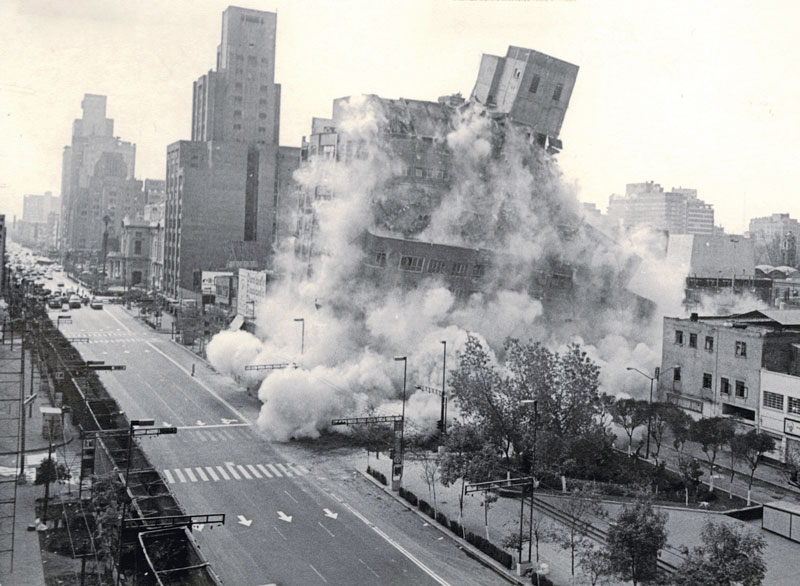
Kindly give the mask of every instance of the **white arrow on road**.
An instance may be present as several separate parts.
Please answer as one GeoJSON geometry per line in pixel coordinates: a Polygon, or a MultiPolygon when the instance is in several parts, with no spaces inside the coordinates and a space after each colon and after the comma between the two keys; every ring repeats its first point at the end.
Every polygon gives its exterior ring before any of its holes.
{"type": "Polygon", "coordinates": [[[165,421],[161,424],[165,427],[171,427],[170,423],[165,421]]]}
{"type": "Polygon", "coordinates": [[[231,419],[221,418],[222,423],[227,425],[235,423],[239,422],[238,421],[237,419],[231,419]]]}
{"type": "Polygon", "coordinates": [[[197,420],[196,423],[196,425],[200,426],[204,426],[205,424],[206,423],[201,420],[197,420]]]}
{"type": "Polygon", "coordinates": [[[252,520],[247,520],[244,515],[238,515],[238,523],[248,527],[252,524],[252,520]]]}
{"type": "Polygon", "coordinates": [[[323,509],[323,510],[326,517],[332,518],[333,519],[337,519],[338,517],[338,513],[335,513],[326,508],[323,509]]]}
{"type": "Polygon", "coordinates": [[[287,515],[283,512],[282,511],[278,511],[277,513],[280,520],[291,523],[292,519],[292,515],[287,515]]]}

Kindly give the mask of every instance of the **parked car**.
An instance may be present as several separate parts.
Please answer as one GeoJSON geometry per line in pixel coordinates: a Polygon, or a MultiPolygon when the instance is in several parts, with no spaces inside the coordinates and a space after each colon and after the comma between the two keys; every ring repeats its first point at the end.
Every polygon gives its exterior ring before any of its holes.
{"type": "Polygon", "coordinates": [[[96,298],[92,298],[90,302],[90,307],[93,309],[103,309],[103,304],[102,300],[96,298]]]}
{"type": "Polygon", "coordinates": [[[70,309],[76,308],[80,308],[82,304],[82,302],[81,298],[77,295],[74,294],[69,297],[68,304],[70,309]]]}
{"type": "Polygon", "coordinates": [[[62,300],[60,296],[54,296],[49,299],[48,303],[48,307],[51,309],[60,309],[62,304],[62,300]]]}

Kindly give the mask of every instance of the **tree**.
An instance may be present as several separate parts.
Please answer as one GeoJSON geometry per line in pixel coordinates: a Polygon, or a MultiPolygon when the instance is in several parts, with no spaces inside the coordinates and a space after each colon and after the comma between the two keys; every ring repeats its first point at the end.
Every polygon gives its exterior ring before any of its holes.
{"type": "Polygon", "coordinates": [[[748,482],[747,499],[747,505],[751,505],[751,490],[755,471],[758,466],[763,455],[775,449],[775,441],[770,435],[764,432],[753,429],[743,434],[737,434],[732,437],[730,441],[731,452],[736,454],[747,463],[750,470],[748,482]]]}
{"type": "Polygon", "coordinates": [[[761,586],[767,567],[763,559],[763,553],[766,546],[765,540],[760,536],[738,524],[716,523],[709,521],[704,527],[701,535],[702,544],[691,551],[685,550],[687,557],[684,563],[672,577],[673,583],[677,586],[761,586]]]}
{"type": "Polygon", "coordinates": [[[522,426],[523,410],[519,408],[519,401],[529,397],[517,396],[516,388],[503,379],[489,354],[483,347],[478,338],[470,334],[463,351],[458,354],[458,364],[456,369],[451,372],[450,386],[454,391],[455,397],[466,420],[481,426],[484,433],[500,445],[506,461],[507,467],[511,469],[511,452],[522,426]]]}
{"type": "Polygon", "coordinates": [[[590,527],[590,518],[603,518],[606,514],[598,499],[598,495],[592,492],[575,489],[570,493],[568,497],[561,500],[561,511],[566,517],[561,527],[554,529],[552,536],[553,540],[563,549],[570,551],[571,563],[571,576],[575,576],[576,555],[579,551],[590,527]]]}
{"type": "Polygon", "coordinates": [[[639,499],[632,505],[625,505],[609,529],[607,539],[607,554],[611,571],[622,579],[632,581],[634,586],[641,582],[649,582],[656,578],[658,552],[666,545],[667,537],[666,525],[667,515],[660,511],[656,511],[649,500],[639,499]]]}
{"type": "Polygon", "coordinates": [[[675,413],[683,414],[677,406],[671,403],[661,403],[657,402],[650,405],[650,418],[651,416],[650,428],[651,448],[650,453],[656,465],[659,466],[659,456],[666,437],[667,431],[671,429],[671,423],[681,417],[675,413]]]}
{"type": "MultiPolygon", "coordinates": [[[[562,492],[566,493],[566,475],[577,469],[575,458],[577,445],[589,435],[608,436],[608,431],[602,418],[598,417],[604,407],[599,394],[599,368],[577,344],[572,344],[561,354],[550,351],[537,342],[523,344],[515,339],[507,339],[506,344],[506,368],[512,373],[508,381],[519,399],[534,399],[538,401],[537,444],[537,469],[551,469],[561,477],[562,492]]],[[[532,426],[524,426],[521,432],[520,454],[529,455],[532,451],[532,426]]],[[[583,445],[585,457],[585,448],[604,448],[608,442],[601,441],[583,445]]]]}
{"type": "Polygon", "coordinates": [[[714,489],[714,464],[720,450],[729,443],[735,432],[734,422],[728,418],[717,416],[716,417],[706,418],[695,421],[690,425],[689,432],[689,438],[693,441],[699,443],[702,451],[705,455],[709,466],[709,474],[710,478],[709,489],[712,493],[714,489]]]}
{"type": "Polygon", "coordinates": [[[123,503],[127,500],[124,486],[118,475],[112,472],[101,476],[92,476],[92,509],[95,521],[95,528],[93,537],[96,549],[97,560],[101,565],[104,577],[110,583],[118,550],[119,538],[119,527],[123,503]]]}
{"type": "Polygon", "coordinates": [[[617,399],[611,407],[610,412],[613,421],[622,427],[629,439],[627,451],[629,457],[632,452],[632,439],[636,429],[646,423],[649,417],[649,404],[645,401],[629,398],[627,399],[617,399]]]}
{"type": "Polygon", "coordinates": [[[590,539],[585,539],[580,546],[580,555],[579,566],[586,577],[590,586],[600,586],[604,584],[608,584],[613,574],[608,554],[605,550],[596,546],[590,539]]]}
{"type": "Polygon", "coordinates": [[[53,482],[66,480],[71,477],[71,473],[65,463],[54,460],[49,456],[42,461],[36,470],[36,476],[34,482],[35,485],[45,485],[45,489],[43,511],[43,522],[46,522],[48,516],[50,485],[53,482]]]}
{"type": "Polygon", "coordinates": [[[446,487],[460,480],[462,485],[459,497],[459,522],[462,526],[463,533],[463,508],[464,488],[465,482],[480,482],[494,479],[499,470],[497,453],[497,447],[490,443],[477,425],[458,422],[450,426],[444,445],[446,451],[439,458],[439,475],[441,483],[446,487]]]}

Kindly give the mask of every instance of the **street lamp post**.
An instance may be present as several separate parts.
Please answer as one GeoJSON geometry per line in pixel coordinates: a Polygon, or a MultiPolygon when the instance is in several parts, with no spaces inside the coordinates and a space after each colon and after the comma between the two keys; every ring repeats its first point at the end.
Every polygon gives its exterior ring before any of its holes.
{"type": "Polygon", "coordinates": [[[443,437],[446,433],[446,344],[447,344],[445,340],[441,341],[443,345],[443,360],[442,383],[441,408],[441,413],[440,417],[441,423],[441,434],[443,437]]]}
{"type": "Polygon", "coordinates": [[[296,322],[300,322],[301,324],[301,355],[303,355],[304,351],[304,318],[294,318],[295,323],[296,322]]]}
{"type": "Polygon", "coordinates": [[[402,484],[404,457],[404,438],[405,416],[406,389],[407,371],[407,356],[395,356],[394,361],[403,361],[404,365],[402,404],[400,427],[400,436],[398,449],[395,450],[395,457],[393,461],[392,480],[394,485],[396,479],[397,488],[399,488],[402,484]]]}
{"type": "Polygon", "coordinates": [[[633,367],[626,367],[626,370],[637,372],[650,380],[650,386],[648,404],[647,438],[646,441],[646,459],[649,459],[650,453],[650,440],[652,417],[652,410],[653,388],[654,381],[658,380],[661,375],[671,370],[679,368],[679,365],[674,365],[662,372],[659,367],[655,368],[653,377],[638,369],[633,367]]]}
{"type": "MultiPolygon", "coordinates": [[[[532,447],[531,470],[531,502],[529,522],[529,553],[528,561],[532,562],[533,514],[535,498],[535,491],[537,483],[535,474],[536,472],[536,456],[538,420],[538,400],[534,399],[526,399],[520,401],[520,405],[533,405],[533,436],[532,447]]],[[[522,536],[520,534],[520,544],[522,536]]]]}

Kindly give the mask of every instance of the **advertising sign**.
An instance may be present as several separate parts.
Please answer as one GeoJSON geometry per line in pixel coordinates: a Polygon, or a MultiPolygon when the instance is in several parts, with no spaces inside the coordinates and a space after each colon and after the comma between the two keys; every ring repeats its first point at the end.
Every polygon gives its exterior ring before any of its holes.
{"type": "Polygon", "coordinates": [[[239,269],[238,299],[237,304],[237,315],[241,315],[252,319],[255,315],[255,307],[267,297],[267,291],[268,271],[257,271],[246,269],[239,269]]]}
{"type": "Polygon", "coordinates": [[[207,271],[202,271],[201,284],[201,290],[204,295],[216,295],[215,280],[216,277],[228,276],[228,277],[232,276],[233,272],[207,271]]]}

